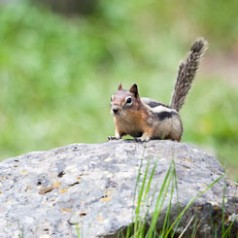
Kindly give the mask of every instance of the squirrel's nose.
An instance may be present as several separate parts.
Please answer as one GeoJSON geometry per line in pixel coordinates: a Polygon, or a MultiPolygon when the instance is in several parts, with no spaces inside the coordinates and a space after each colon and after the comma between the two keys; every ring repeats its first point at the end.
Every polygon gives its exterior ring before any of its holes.
{"type": "Polygon", "coordinates": [[[117,113],[118,112],[118,108],[113,108],[112,111],[113,109],[113,113],[117,113]]]}
{"type": "Polygon", "coordinates": [[[119,107],[115,105],[112,106],[112,111],[114,114],[118,113],[119,109],[119,107]]]}

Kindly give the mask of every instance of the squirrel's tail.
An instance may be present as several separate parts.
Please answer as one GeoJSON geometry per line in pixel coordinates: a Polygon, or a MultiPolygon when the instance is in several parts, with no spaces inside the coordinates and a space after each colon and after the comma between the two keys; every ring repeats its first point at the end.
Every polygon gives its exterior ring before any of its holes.
{"type": "Polygon", "coordinates": [[[199,65],[200,59],[203,54],[206,50],[207,46],[207,43],[205,39],[201,38],[195,41],[192,46],[190,50],[190,52],[187,58],[180,64],[179,68],[176,82],[173,94],[171,103],[171,107],[178,111],[180,110],[184,103],[186,95],[187,95],[189,90],[190,90],[192,82],[194,78],[199,65]]]}

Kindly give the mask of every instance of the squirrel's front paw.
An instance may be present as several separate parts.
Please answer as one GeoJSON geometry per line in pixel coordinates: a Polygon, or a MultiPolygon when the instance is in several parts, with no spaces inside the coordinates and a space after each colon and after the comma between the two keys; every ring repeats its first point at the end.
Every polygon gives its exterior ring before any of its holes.
{"type": "Polygon", "coordinates": [[[135,141],[138,142],[148,142],[150,139],[150,137],[146,136],[141,136],[143,137],[139,137],[135,138],[135,141]]]}
{"type": "Polygon", "coordinates": [[[137,137],[139,138],[135,138],[133,139],[137,142],[141,142],[140,143],[144,142],[141,137],[137,137]]]}
{"type": "Polygon", "coordinates": [[[121,138],[119,137],[113,136],[109,136],[107,137],[108,141],[113,140],[119,140],[121,138]]]}

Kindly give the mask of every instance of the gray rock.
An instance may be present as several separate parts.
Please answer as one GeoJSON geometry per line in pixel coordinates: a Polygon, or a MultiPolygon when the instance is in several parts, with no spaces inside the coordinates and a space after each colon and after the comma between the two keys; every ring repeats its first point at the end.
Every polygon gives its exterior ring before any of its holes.
{"type": "MultiPolygon", "coordinates": [[[[175,220],[178,215],[194,196],[201,193],[184,215],[174,231],[178,237],[182,232],[184,237],[190,237],[196,224],[196,237],[216,237],[221,237],[222,227],[227,228],[231,224],[230,237],[236,237],[238,217],[237,185],[227,179],[224,175],[224,170],[215,158],[190,145],[168,141],[151,141],[147,143],[137,143],[133,141],[114,141],[100,144],[75,144],[48,151],[31,153],[6,160],[0,163],[0,237],[8,238],[21,237],[27,238],[38,237],[79,237],[87,238],[94,237],[117,237],[118,233],[123,231],[132,223],[132,219],[137,202],[137,195],[134,200],[137,177],[140,170],[140,176],[138,187],[142,187],[142,180],[148,166],[148,175],[155,167],[155,172],[151,182],[150,191],[140,207],[141,217],[146,216],[148,224],[154,210],[156,199],[160,191],[163,181],[172,161],[175,163],[177,190],[170,196],[166,197],[157,225],[157,230],[160,231],[170,200],[172,204],[171,215],[171,221],[175,220]],[[206,192],[202,192],[217,179],[219,180],[206,192]]],[[[170,186],[168,192],[174,187],[170,186]]]]}

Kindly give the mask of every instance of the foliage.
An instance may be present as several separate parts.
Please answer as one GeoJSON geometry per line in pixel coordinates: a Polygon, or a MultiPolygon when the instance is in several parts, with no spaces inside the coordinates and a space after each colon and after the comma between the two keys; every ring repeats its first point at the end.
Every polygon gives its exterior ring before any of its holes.
{"type": "MultiPolygon", "coordinates": [[[[232,48],[234,44],[237,32],[237,22],[238,16],[234,12],[238,1],[232,1],[228,4],[220,1],[215,7],[213,1],[192,1],[188,4],[184,1],[153,1],[135,0],[123,2],[101,0],[97,11],[88,17],[68,18],[54,14],[43,8],[25,3],[5,6],[0,8],[0,37],[1,41],[0,50],[0,135],[0,159],[35,150],[42,150],[76,142],[101,142],[106,141],[106,136],[113,134],[113,124],[109,111],[109,98],[121,81],[127,87],[133,83],[138,83],[141,96],[150,96],[165,103],[169,102],[177,67],[191,43],[199,35],[204,34],[210,43],[212,52],[215,46],[216,50],[232,48]],[[222,9],[223,18],[218,18],[218,12],[222,9]],[[233,14],[233,22],[229,21],[229,14],[233,14]]],[[[187,141],[215,149],[225,165],[238,169],[237,154],[238,133],[237,120],[238,108],[234,107],[238,99],[237,88],[229,85],[221,79],[212,79],[198,74],[197,79],[181,113],[185,130],[183,141],[187,141]]]]}

